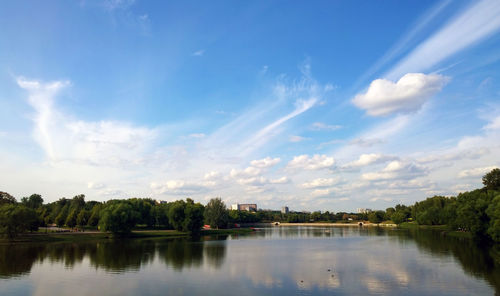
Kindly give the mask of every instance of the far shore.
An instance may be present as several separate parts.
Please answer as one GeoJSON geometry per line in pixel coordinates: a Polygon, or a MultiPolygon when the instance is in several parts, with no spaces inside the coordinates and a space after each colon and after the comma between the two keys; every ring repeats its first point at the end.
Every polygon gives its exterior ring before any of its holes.
{"type": "Polygon", "coordinates": [[[387,227],[395,227],[398,225],[394,224],[381,224],[383,223],[377,224],[362,222],[358,222],[360,223],[280,223],[277,225],[273,224],[271,225],[280,226],[333,226],[337,227],[337,226],[358,227],[362,227],[367,226],[374,227],[372,226],[387,227]]]}
{"type": "Polygon", "coordinates": [[[245,223],[240,225],[247,227],[247,226],[262,227],[277,226],[275,227],[281,226],[285,227],[292,226],[310,226],[333,227],[338,227],[336,226],[345,227],[362,227],[367,226],[372,227],[376,226],[383,227],[397,227],[397,225],[392,223],[383,223],[377,224],[361,221],[363,222],[347,223],[334,223],[322,222],[300,223],[294,223],[278,222],[256,223],[245,223]]]}

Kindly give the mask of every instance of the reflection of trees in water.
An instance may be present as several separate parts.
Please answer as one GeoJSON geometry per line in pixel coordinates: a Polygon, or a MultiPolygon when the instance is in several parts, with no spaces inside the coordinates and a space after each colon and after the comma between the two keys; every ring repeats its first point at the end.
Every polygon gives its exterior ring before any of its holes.
{"type": "Polygon", "coordinates": [[[499,248],[483,244],[479,244],[469,239],[463,239],[452,237],[443,236],[440,231],[434,231],[413,229],[406,231],[389,231],[388,235],[397,237],[398,241],[403,244],[414,241],[419,249],[429,253],[433,256],[443,257],[452,256],[457,259],[465,272],[476,277],[485,279],[496,289],[496,293],[500,295],[500,266],[491,255],[498,254],[494,248],[499,248]]]}
{"type": "Polygon", "coordinates": [[[158,247],[158,253],[159,259],[163,261],[166,265],[171,266],[176,270],[181,270],[186,267],[197,267],[202,264],[203,254],[203,242],[191,242],[187,239],[176,239],[160,244],[158,247]]]}
{"type": "Polygon", "coordinates": [[[0,278],[20,276],[29,272],[36,261],[40,259],[40,255],[44,253],[46,247],[39,245],[40,246],[12,245],[0,245],[0,278]]]}
{"type": "Polygon", "coordinates": [[[81,263],[85,256],[88,252],[92,245],[86,244],[53,244],[49,245],[46,245],[45,252],[41,257],[41,261],[48,260],[51,262],[62,262],[68,268],[72,268],[76,263],[81,263]]]}
{"type": "Polygon", "coordinates": [[[114,241],[96,244],[95,252],[90,252],[89,254],[91,265],[96,267],[98,269],[103,269],[108,271],[119,272],[134,270],[139,270],[142,265],[149,264],[154,260],[155,250],[155,242],[148,240],[117,240],[114,241]]]}
{"type": "Polygon", "coordinates": [[[121,272],[139,270],[142,266],[152,263],[158,255],[159,260],[179,271],[187,267],[198,267],[202,265],[204,256],[207,258],[206,263],[217,268],[221,266],[226,255],[225,242],[217,241],[205,243],[204,241],[194,241],[187,239],[153,240],[127,240],[105,241],[89,243],[71,243],[0,245],[0,278],[6,278],[20,276],[29,273],[36,262],[61,263],[66,267],[72,267],[82,262],[84,258],[89,258],[91,266],[111,272],[121,272]]]}
{"type": "Polygon", "coordinates": [[[225,242],[217,241],[211,241],[213,242],[209,242],[205,243],[204,252],[205,257],[208,264],[216,268],[220,268],[223,264],[226,254],[226,249],[225,242]]]}

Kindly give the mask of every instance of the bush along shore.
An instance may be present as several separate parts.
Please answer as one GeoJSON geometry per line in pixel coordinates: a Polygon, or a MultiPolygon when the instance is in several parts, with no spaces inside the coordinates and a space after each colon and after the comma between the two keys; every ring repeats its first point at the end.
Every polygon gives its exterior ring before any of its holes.
{"type": "Polygon", "coordinates": [[[206,206],[189,199],[170,202],[160,202],[147,198],[132,198],[125,200],[111,200],[104,202],[86,201],[84,195],[77,195],[71,199],[63,198],[51,203],[45,203],[41,195],[37,194],[21,198],[20,202],[6,192],[0,192],[0,235],[6,240],[20,240],[24,239],[43,240],[42,236],[52,237],[63,240],[68,239],[83,239],[81,234],[85,233],[86,239],[111,237],[165,236],[196,235],[214,233],[236,233],[243,230],[226,230],[241,224],[287,222],[285,223],[356,223],[368,221],[380,225],[395,224],[403,228],[426,228],[438,230],[458,236],[495,242],[500,242],[500,169],[496,168],[481,178],[485,187],[475,190],[461,193],[456,196],[434,196],[408,206],[400,204],[386,209],[364,213],[299,212],[281,213],[280,211],[260,210],[256,212],[229,210],[220,198],[211,199],[206,206]],[[48,228],[53,229],[79,231],[72,234],[48,233],[48,228]],[[139,227],[150,231],[135,231],[139,227]],[[201,230],[204,228],[211,228],[213,232],[201,230]]]}

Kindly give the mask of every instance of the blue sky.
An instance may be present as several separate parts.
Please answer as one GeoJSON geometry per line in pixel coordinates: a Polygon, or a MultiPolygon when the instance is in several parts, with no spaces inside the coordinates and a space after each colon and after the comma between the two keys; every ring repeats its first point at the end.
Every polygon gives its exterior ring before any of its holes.
{"type": "Polygon", "coordinates": [[[82,193],[91,201],[137,196],[168,200],[190,197],[204,203],[216,195],[231,203],[255,202],[262,208],[279,208],[286,204],[293,210],[352,211],[359,207],[381,209],[399,203],[409,204],[436,194],[449,196],[481,186],[481,175],[500,165],[500,2],[492,0],[472,1],[209,1],[162,1],[117,0],[111,1],[13,1],[0,3],[0,189],[19,198],[37,192],[48,202],[82,193]]]}

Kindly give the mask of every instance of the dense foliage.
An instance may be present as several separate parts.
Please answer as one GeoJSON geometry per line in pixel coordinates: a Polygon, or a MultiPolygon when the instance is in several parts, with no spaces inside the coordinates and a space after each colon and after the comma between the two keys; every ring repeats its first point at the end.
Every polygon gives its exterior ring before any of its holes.
{"type": "Polygon", "coordinates": [[[180,200],[168,203],[159,203],[151,199],[144,199],[134,198],[126,200],[110,200],[104,203],[93,201],[85,202],[85,195],[78,195],[71,199],[62,198],[55,202],[44,204],[41,195],[34,194],[29,197],[23,197],[19,203],[8,193],[0,192],[0,233],[11,238],[29,231],[37,231],[39,226],[50,226],[67,227],[80,230],[87,228],[110,232],[121,235],[129,233],[134,227],[172,229],[194,233],[199,233],[204,222],[204,206],[188,198],[186,201],[180,200]]]}
{"type": "Polygon", "coordinates": [[[151,199],[132,198],[127,200],[110,200],[106,202],[85,201],[85,195],[77,195],[71,199],[63,198],[45,205],[41,196],[37,194],[22,198],[20,203],[7,192],[0,192],[0,234],[10,237],[14,237],[21,233],[37,230],[39,226],[56,225],[60,227],[66,227],[82,229],[86,227],[121,234],[129,233],[134,227],[172,229],[194,233],[199,232],[204,222],[214,228],[224,228],[238,223],[277,222],[301,223],[308,222],[351,222],[368,220],[373,223],[391,220],[397,225],[410,220],[422,225],[447,225],[452,230],[468,232],[478,239],[490,239],[500,243],[500,169],[494,169],[483,177],[484,188],[462,193],[455,197],[436,196],[430,197],[411,206],[397,205],[386,210],[360,214],[323,212],[297,212],[283,213],[279,211],[263,210],[252,212],[229,210],[220,198],[211,199],[205,207],[191,199],[159,203],[151,199]]]}
{"type": "Polygon", "coordinates": [[[215,198],[210,200],[205,209],[205,213],[204,214],[206,222],[213,228],[222,228],[226,226],[228,222],[228,212],[226,206],[223,201],[219,198],[215,198]]]}

